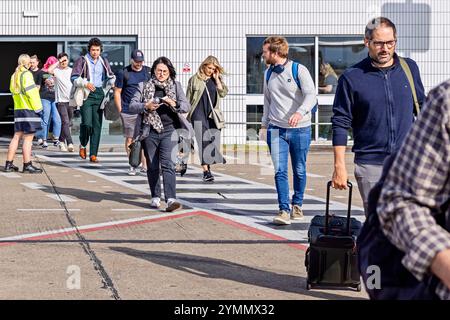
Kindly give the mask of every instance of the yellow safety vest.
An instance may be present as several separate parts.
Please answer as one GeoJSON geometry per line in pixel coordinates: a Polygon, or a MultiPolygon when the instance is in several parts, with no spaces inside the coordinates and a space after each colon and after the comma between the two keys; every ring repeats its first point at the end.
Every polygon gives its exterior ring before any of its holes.
{"type": "Polygon", "coordinates": [[[10,86],[10,91],[12,94],[14,102],[14,110],[17,111],[21,110],[26,111],[31,111],[36,113],[42,110],[42,105],[39,93],[39,90],[34,81],[32,73],[28,70],[22,67],[17,77],[17,83],[14,83],[14,73],[11,77],[10,86]]]}

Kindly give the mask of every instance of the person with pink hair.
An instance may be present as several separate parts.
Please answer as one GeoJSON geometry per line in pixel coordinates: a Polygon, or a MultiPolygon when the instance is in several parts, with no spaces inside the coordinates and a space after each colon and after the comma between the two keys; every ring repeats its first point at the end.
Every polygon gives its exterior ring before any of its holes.
{"type": "Polygon", "coordinates": [[[47,71],[50,66],[58,61],[56,57],[52,56],[46,60],[41,72],[39,73],[37,77],[36,85],[40,86],[40,95],[43,108],[43,112],[41,118],[41,125],[42,129],[37,132],[36,136],[38,139],[38,143],[43,149],[48,147],[47,141],[49,128],[51,119],[53,127],[52,133],[53,135],[53,143],[55,147],[60,145],[59,139],[62,124],[60,115],[57,109],[55,98],[54,77],[47,71]]]}

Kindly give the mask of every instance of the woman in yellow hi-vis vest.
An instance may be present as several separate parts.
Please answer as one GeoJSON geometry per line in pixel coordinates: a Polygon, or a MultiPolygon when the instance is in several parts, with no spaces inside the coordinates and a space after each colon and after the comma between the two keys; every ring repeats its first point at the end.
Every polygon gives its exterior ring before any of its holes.
{"type": "Polygon", "coordinates": [[[23,172],[34,173],[42,173],[41,169],[34,167],[31,161],[31,152],[33,137],[36,131],[41,129],[41,121],[40,112],[42,112],[42,106],[38,89],[35,84],[32,74],[29,70],[30,64],[30,57],[26,54],[21,54],[18,59],[18,65],[14,73],[11,77],[10,88],[14,102],[14,125],[15,133],[9,146],[5,167],[4,171],[9,172],[20,170],[13,163],[14,157],[21,139],[23,139],[22,152],[23,150],[23,172]]]}

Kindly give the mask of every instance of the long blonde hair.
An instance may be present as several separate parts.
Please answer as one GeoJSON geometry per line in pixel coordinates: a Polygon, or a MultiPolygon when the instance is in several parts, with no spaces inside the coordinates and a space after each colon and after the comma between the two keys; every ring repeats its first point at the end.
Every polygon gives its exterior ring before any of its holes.
{"type": "Polygon", "coordinates": [[[203,61],[199,67],[197,74],[200,79],[205,80],[209,78],[205,75],[204,70],[205,66],[210,65],[210,64],[214,65],[219,72],[220,75],[226,75],[226,73],[224,69],[220,64],[217,58],[213,56],[210,55],[203,61]]]}
{"type": "Polygon", "coordinates": [[[332,66],[328,63],[322,63],[322,67],[324,72],[323,75],[325,77],[326,77],[330,75],[334,76],[334,77],[338,78],[337,74],[336,73],[332,66]]]}
{"type": "Polygon", "coordinates": [[[18,83],[18,78],[19,74],[22,70],[24,68],[30,64],[30,56],[27,54],[21,54],[18,59],[18,65],[15,70],[14,77],[14,93],[18,93],[20,90],[20,86],[18,83]]]}

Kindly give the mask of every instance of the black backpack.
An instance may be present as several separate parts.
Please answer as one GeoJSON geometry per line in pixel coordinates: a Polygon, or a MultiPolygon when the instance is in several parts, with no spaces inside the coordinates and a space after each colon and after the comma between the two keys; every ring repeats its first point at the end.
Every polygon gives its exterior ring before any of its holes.
{"type": "MultiPolygon", "coordinates": [[[[435,292],[439,279],[432,275],[425,277],[423,281],[419,281],[402,265],[401,261],[405,254],[391,243],[381,229],[376,207],[379,199],[384,181],[395,158],[395,155],[391,155],[385,162],[381,179],[369,193],[368,216],[357,239],[357,247],[359,259],[359,265],[360,273],[366,285],[366,289],[371,299],[376,300],[435,300],[439,299],[435,292]],[[372,274],[367,274],[370,266],[375,266],[379,268],[380,272],[380,288],[367,288],[368,281],[372,274]]],[[[434,215],[438,224],[445,227],[445,215],[440,212],[434,215]]]]}

